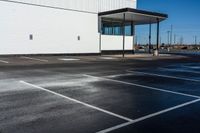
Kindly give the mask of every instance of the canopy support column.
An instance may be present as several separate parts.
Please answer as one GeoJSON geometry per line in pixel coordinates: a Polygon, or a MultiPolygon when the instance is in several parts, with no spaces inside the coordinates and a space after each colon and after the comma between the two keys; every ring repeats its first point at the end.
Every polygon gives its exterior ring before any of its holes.
{"type": "Polygon", "coordinates": [[[126,18],[125,13],[123,13],[123,59],[125,56],[125,20],[126,18]]]}
{"type": "Polygon", "coordinates": [[[132,54],[135,54],[135,46],[134,48],[135,42],[135,28],[133,20],[131,23],[131,34],[133,39],[132,44],[133,42],[132,47],[132,54]]]}
{"type": "Polygon", "coordinates": [[[100,28],[99,41],[99,50],[101,57],[102,55],[102,34],[103,30],[102,19],[100,19],[100,28]]]}
{"type": "Polygon", "coordinates": [[[151,54],[151,35],[152,31],[151,33],[152,29],[152,26],[150,22],[149,27],[149,54],[151,54]]]}
{"type": "Polygon", "coordinates": [[[158,17],[157,20],[157,45],[156,49],[158,52],[159,48],[159,36],[160,32],[159,34],[160,30],[160,22],[158,17]]]}

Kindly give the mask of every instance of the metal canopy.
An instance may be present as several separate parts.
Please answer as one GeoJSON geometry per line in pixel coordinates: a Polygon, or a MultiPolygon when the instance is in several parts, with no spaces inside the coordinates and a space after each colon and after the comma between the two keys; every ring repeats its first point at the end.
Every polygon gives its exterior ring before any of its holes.
{"type": "MultiPolygon", "coordinates": [[[[124,9],[112,10],[113,11],[100,12],[98,15],[101,19],[109,21],[119,21],[123,22],[123,58],[125,54],[125,23],[130,21],[132,24],[137,25],[151,24],[156,23],[157,25],[156,49],[158,52],[159,48],[159,40],[160,26],[160,22],[168,18],[168,15],[166,14],[159,13],[155,12],[151,12],[147,11],[134,9],[130,8],[122,8],[124,9]]],[[[149,37],[149,46],[151,43],[151,34],[149,37]]],[[[150,28],[150,35],[151,33],[151,26],[150,28]]],[[[101,34],[100,35],[101,37],[101,34]]]]}
{"type": "Polygon", "coordinates": [[[104,19],[108,19],[109,21],[109,19],[123,21],[124,19],[124,13],[125,15],[125,21],[130,21],[134,22],[134,25],[140,25],[153,23],[157,23],[159,20],[159,22],[164,20],[169,17],[168,16],[167,14],[158,13],[156,12],[152,12],[141,10],[129,8],[122,8],[124,9],[113,10],[111,11],[101,12],[97,15],[100,15],[98,16],[104,19]]]}

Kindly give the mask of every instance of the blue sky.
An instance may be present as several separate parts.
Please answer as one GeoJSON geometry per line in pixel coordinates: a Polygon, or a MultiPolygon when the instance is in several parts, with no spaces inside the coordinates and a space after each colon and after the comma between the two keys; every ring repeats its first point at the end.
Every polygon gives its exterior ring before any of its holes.
{"type": "MultiPolygon", "coordinates": [[[[165,21],[161,23],[161,38],[162,42],[166,43],[167,41],[167,31],[169,31],[172,23],[174,31],[174,34],[176,34],[176,41],[179,41],[182,36],[184,39],[184,43],[188,43],[189,44],[194,43],[194,37],[197,36],[197,40],[199,44],[200,40],[200,0],[138,0],[138,9],[153,11],[158,12],[167,13],[170,17],[165,21]]],[[[137,26],[136,30],[136,34],[138,37],[138,41],[141,43],[146,43],[148,40],[148,26],[137,26]]],[[[153,42],[155,42],[156,28],[154,25],[152,30],[153,42]]]]}

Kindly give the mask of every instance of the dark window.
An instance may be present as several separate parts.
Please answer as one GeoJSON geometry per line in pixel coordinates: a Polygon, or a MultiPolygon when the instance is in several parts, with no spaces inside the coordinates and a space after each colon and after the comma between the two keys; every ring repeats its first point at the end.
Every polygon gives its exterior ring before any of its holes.
{"type": "Polygon", "coordinates": [[[79,37],[78,35],[77,40],[80,41],[80,36],[79,37]]]}
{"type": "Polygon", "coordinates": [[[125,24],[125,35],[127,36],[131,36],[132,35],[132,31],[131,27],[132,29],[131,22],[130,24],[129,22],[125,24]]]}
{"type": "Polygon", "coordinates": [[[122,23],[118,22],[114,22],[116,23],[113,23],[113,35],[122,35],[123,33],[122,23]]]}
{"type": "Polygon", "coordinates": [[[107,22],[103,22],[103,32],[102,30],[103,34],[109,35],[112,35],[113,34],[113,30],[112,23],[107,22]]]}
{"type": "Polygon", "coordinates": [[[31,33],[29,36],[30,41],[31,40],[33,40],[33,35],[31,33]]]}
{"type": "MultiPolygon", "coordinates": [[[[123,35],[123,23],[120,21],[102,21],[102,34],[107,35],[123,35]]],[[[125,27],[125,35],[127,36],[131,36],[132,34],[132,29],[131,22],[126,22],[125,27]]]]}

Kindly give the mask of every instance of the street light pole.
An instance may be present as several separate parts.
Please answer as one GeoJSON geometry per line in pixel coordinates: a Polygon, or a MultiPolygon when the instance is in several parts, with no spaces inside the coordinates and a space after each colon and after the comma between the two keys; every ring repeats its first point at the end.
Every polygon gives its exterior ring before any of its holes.
{"type": "Polygon", "coordinates": [[[172,45],[172,40],[173,36],[172,38],[173,32],[173,25],[171,25],[170,38],[170,45],[172,45]]]}
{"type": "Polygon", "coordinates": [[[174,44],[176,44],[176,34],[174,34],[174,44]]]}
{"type": "Polygon", "coordinates": [[[195,45],[197,45],[197,36],[195,36],[195,45]]]}
{"type": "Polygon", "coordinates": [[[170,31],[167,31],[167,39],[168,43],[167,41],[168,45],[170,45],[170,41],[169,43],[170,39],[170,31]]]}

